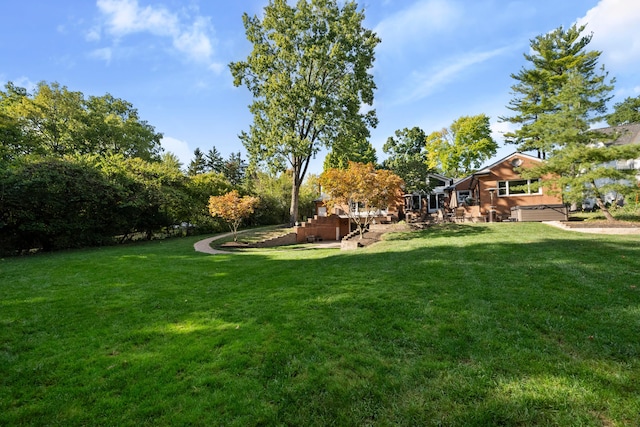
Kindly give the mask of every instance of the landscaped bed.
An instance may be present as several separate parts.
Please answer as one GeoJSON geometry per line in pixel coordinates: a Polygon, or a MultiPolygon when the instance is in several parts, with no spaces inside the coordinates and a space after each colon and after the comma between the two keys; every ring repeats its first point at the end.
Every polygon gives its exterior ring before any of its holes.
{"type": "Polygon", "coordinates": [[[448,224],[419,231],[385,235],[379,243],[351,252],[329,249],[298,251],[254,250],[244,253],[210,255],[193,252],[196,237],[0,260],[0,425],[426,425],[475,426],[500,425],[623,426],[640,424],[640,241],[637,236],[584,235],[535,223],[448,224]]]}

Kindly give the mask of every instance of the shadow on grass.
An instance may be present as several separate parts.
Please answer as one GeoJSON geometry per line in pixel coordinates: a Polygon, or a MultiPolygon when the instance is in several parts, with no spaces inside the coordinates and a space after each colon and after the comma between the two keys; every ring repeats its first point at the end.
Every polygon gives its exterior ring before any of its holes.
{"type": "Polygon", "coordinates": [[[407,232],[395,233],[391,233],[386,236],[386,239],[391,241],[396,240],[410,240],[426,236],[449,237],[461,237],[487,233],[491,232],[491,228],[461,224],[457,224],[445,223],[443,224],[434,224],[429,226],[423,230],[419,230],[407,232]]]}
{"type": "Polygon", "coordinates": [[[129,251],[101,251],[98,259],[66,257],[41,258],[48,271],[0,273],[31,276],[31,288],[2,289],[3,367],[0,371],[8,387],[9,404],[2,405],[0,419],[8,424],[36,422],[36,416],[56,416],[61,423],[135,422],[230,424],[350,425],[600,425],[607,422],[629,425],[638,424],[637,397],[640,393],[640,349],[636,326],[640,320],[640,248],[632,238],[580,236],[539,226],[451,226],[395,236],[365,250],[350,252],[331,250],[264,252],[209,256],[190,252],[193,242],[148,246],[129,251]]]}

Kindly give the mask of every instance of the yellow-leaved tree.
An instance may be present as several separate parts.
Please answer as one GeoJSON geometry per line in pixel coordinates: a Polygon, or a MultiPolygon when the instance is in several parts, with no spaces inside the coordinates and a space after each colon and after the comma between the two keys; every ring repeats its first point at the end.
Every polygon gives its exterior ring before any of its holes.
{"type": "Polygon", "coordinates": [[[347,169],[330,168],[321,174],[320,181],[323,191],[329,198],[325,203],[330,212],[336,207],[348,213],[349,218],[356,224],[360,232],[360,239],[371,221],[383,209],[395,204],[401,194],[403,180],[392,172],[388,170],[377,170],[372,163],[365,164],[356,162],[350,162],[347,169]]]}
{"type": "Polygon", "coordinates": [[[246,196],[240,196],[236,189],[221,196],[211,196],[209,200],[209,212],[214,217],[219,217],[227,222],[234,236],[234,241],[237,241],[237,230],[243,219],[251,215],[254,211],[259,201],[258,197],[246,196]]]}

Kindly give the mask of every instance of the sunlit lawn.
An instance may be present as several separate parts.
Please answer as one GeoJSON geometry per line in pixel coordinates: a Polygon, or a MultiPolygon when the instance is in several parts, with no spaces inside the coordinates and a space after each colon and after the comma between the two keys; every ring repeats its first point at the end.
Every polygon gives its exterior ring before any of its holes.
{"type": "Polygon", "coordinates": [[[598,236],[563,231],[540,224],[504,224],[458,225],[390,236],[386,241],[351,253],[333,249],[262,251],[213,256],[193,252],[193,238],[0,260],[0,425],[322,425],[491,426],[495,425],[640,426],[640,236],[598,236]]]}

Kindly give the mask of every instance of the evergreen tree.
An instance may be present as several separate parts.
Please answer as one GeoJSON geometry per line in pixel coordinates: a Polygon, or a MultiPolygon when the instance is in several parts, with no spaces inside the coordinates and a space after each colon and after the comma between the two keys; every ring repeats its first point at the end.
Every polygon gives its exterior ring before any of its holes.
{"type": "Polygon", "coordinates": [[[204,173],[206,168],[206,161],[202,152],[198,147],[194,151],[194,157],[191,161],[188,167],[187,174],[189,176],[193,176],[204,173]]]}
{"type": "Polygon", "coordinates": [[[582,75],[576,72],[569,72],[567,81],[557,95],[549,99],[556,106],[555,111],[540,115],[538,125],[542,141],[548,141],[552,149],[548,160],[533,168],[521,171],[524,178],[544,178],[543,183],[553,193],[561,193],[565,202],[570,203],[582,204],[585,199],[593,199],[608,220],[613,222],[614,218],[609,211],[605,201],[606,193],[613,193],[622,196],[628,195],[635,190],[636,170],[623,170],[616,167],[618,161],[640,157],[640,144],[613,145],[608,142],[619,135],[589,129],[589,98],[592,93],[588,83],[582,75]]]}
{"type": "Polygon", "coordinates": [[[244,180],[246,174],[247,166],[246,162],[242,159],[240,151],[237,153],[231,153],[224,165],[223,173],[232,186],[237,186],[241,185],[244,180]]]}
{"type": "Polygon", "coordinates": [[[606,110],[606,103],[610,98],[608,94],[612,88],[613,80],[606,82],[607,74],[602,70],[597,69],[600,52],[586,49],[593,35],[581,35],[586,27],[574,25],[566,30],[560,27],[549,33],[537,36],[530,43],[532,53],[523,55],[531,64],[531,68],[523,68],[519,73],[510,75],[517,83],[511,87],[514,97],[509,103],[508,108],[516,113],[512,117],[500,117],[501,121],[512,123],[521,126],[516,131],[505,134],[506,143],[518,144],[518,149],[522,151],[537,150],[541,157],[565,142],[555,139],[548,139],[548,130],[544,129],[545,124],[538,123],[541,116],[556,113],[559,109],[556,97],[566,83],[571,73],[582,76],[585,95],[583,101],[588,123],[596,122],[606,110]]]}
{"type": "Polygon", "coordinates": [[[634,123],[640,123],[640,96],[635,97],[627,97],[623,102],[614,104],[614,112],[610,114],[606,117],[607,123],[612,126],[624,125],[634,123]]]}
{"type": "Polygon", "coordinates": [[[205,159],[206,163],[206,168],[211,171],[218,173],[223,173],[224,169],[224,161],[222,156],[215,146],[208,151],[205,159]]]}

